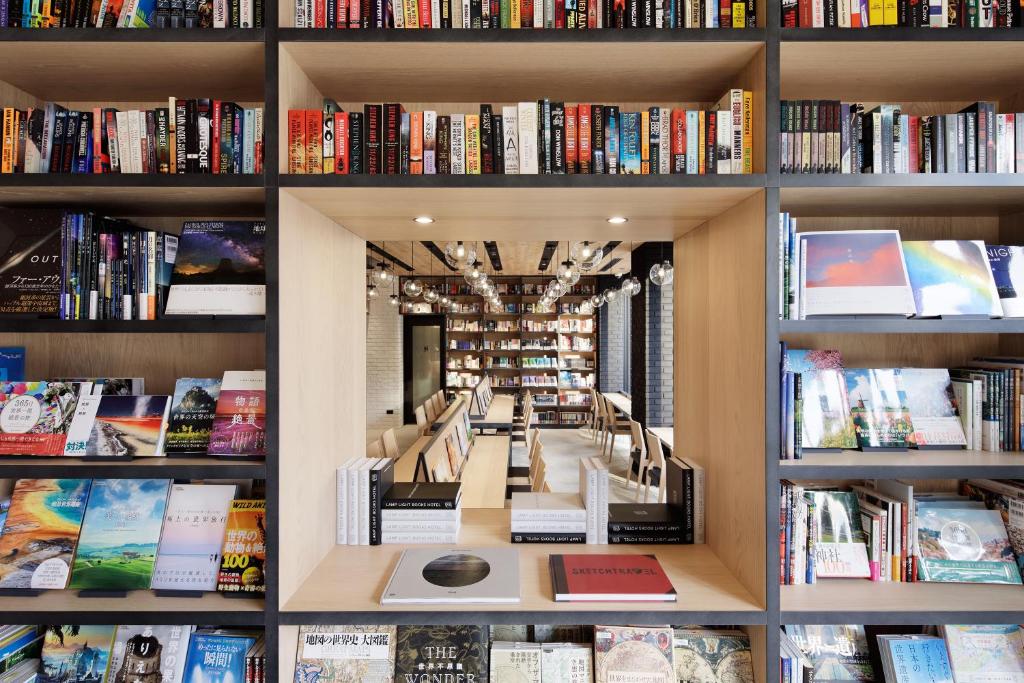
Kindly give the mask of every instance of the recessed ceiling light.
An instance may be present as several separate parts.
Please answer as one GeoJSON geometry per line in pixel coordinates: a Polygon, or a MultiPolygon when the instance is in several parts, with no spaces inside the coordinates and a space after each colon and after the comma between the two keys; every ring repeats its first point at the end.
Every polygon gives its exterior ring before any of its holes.
{"type": "Polygon", "coordinates": [[[425,225],[434,223],[434,218],[427,216],[418,216],[413,219],[416,223],[425,225]]]}
{"type": "Polygon", "coordinates": [[[628,218],[620,216],[614,216],[607,219],[608,223],[617,225],[624,224],[628,222],[628,218]]]}

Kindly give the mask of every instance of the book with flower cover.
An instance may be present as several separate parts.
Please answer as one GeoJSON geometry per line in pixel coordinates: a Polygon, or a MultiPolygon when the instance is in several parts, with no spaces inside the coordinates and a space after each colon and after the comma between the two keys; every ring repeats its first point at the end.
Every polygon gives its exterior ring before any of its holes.
{"type": "Polygon", "coordinates": [[[266,455],[266,409],[265,371],[225,371],[213,421],[207,454],[225,457],[238,456],[249,457],[254,456],[261,457],[266,455]]]}
{"type": "Polygon", "coordinates": [[[800,414],[801,443],[804,450],[827,449],[851,449],[856,447],[856,435],[850,415],[846,381],[840,352],[835,350],[807,350],[787,349],[784,358],[784,371],[800,374],[802,395],[803,399],[800,414]]]}

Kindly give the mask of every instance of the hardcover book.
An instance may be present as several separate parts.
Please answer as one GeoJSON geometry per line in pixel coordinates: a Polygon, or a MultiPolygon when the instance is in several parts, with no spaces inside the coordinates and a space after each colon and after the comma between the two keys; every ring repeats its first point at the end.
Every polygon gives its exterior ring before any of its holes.
{"type": "Polygon", "coordinates": [[[397,637],[397,626],[360,626],[304,625],[300,627],[295,670],[295,683],[347,683],[351,681],[359,681],[363,683],[391,683],[394,679],[397,637]]]}
{"type": "Polygon", "coordinates": [[[796,645],[813,666],[813,681],[857,681],[863,683],[871,683],[877,680],[871,663],[867,637],[863,625],[785,625],[785,632],[796,645]]]}
{"type": "Polygon", "coordinates": [[[867,555],[866,538],[861,525],[858,501],[855,492],[830,491],[809,491],[804,495],[814,502],[814,516],[812,522],[815,526],[817,535],[814,550],[815,575],[819,578],[838,578],[842,577],[869,578],[871,574],[867,555]]]}
{"type": "Polygon", "coordinates": [[[845,373],[850,409],[859,447],[863,449],[903,449],[912,444],[913,427],[900,369],[846,369],[845,373]]]}
{"type": "Polygon", "coordinates": [[[480,603],[487,604],[516,603],[520,602],[519,558],[516,549],[495,547],[478,549],[452,549],[412,548],[404,550],[397,566],[381,596],[381,604],[437,604],[480,603]]]}
{"type": "Polygon", "coordinates": [[[492,642],[490,654],[490,672],[489,683],[541,683],[541,644],[526,642],[492,642]]]}
{"type": "Polygon", "coordinates": [[[251,637],[210,633],[195,633],[190,640],[186,664],[186,680],[190,683],[197,682],[226,683],[230,681],[246,681],[247,654],[256,641],[251,637]]]}
{"type": "Polygon", "coordinates": [[[57,317],[60,312],[61,256],[61,232],[64,221],[64,211],[56,210],[1,208],[0,213],[0,314],[39,317],[57,317]]]}
{"type": "Polygon", "coordinates": [[[977,240],[939,240],[935,241],[903,241],[903,251],[919,317],[1002,317],[1002,308],[984,242],[977,240]]]}
{"type": "Polygon", "coordinates": [[[38,681],[42,683],[81,683],[102,682],[108,680],[108,670],[115,625],[83,625],[79,626],[59,625],[47,627],[47,632],[44,638],[38,681]]]}
{"type": "Polygon", "coordinates": [[[941,638],[922,636],[878,635],[879,648],[884,670],[884,679],[889,683],[953,683],[954,680],[947,653],[945,644],[941,638]]]}
{"type": "Polygon", "coordinates": [[[1024,680],[1024,637],[1019,625],[945,625],[940,628],[946,642],[950,664],[956,683],[997,683],[1024,680]]]}
{"type": "Polygon", "coordinates": [[[692,681],[696,683],[753,683],[754,679],[750,648],[749,637],[741,631],[704,629],[676,629],[674,633],[673,651],[675,671],[679,681],[692,681]]]}
{"type": "Polygon", "coordinates": [[[919,448],[959,446],[966,446],[966,439],[955,401],[953,389],[948,370],[939,368],[903,368],[900,372],[905,391],[910,416],[913,426],[913,444],[919,448]]]}
{"type": "Polygon", "coordinates": [[[449,625],[441,626],[399,625],[397,630],[398,638],[395,672],[395,681],[413,681],[417,683],[434,678],[468,681],[487,682],[489,669],[489,643],[487,627],[474,625],[449,625]]]}
{"type": "Polygon", "coordinates": [[[118,625],[116,631],[110,661],[108,683],[183,683],[187,651],[194,626],[172,625],[163,626],[141,625],[118,625]]]}
{"type": "Polygon", "coordinates": [[[394,482],[383,498],[382,503],[382,509],[447,509],[454,510],[459,506],[461,495],[461,484],[457,482],[394,482]]]}
{"type": "Polygon", "coordinates": [[[607,626],[595,626],[595,639],[594,643],[596,683],[626,683],[639,680],[645,683],[677,683],[674,667],[673,644],[673,631],[671,627],[607,626]]]}
{"type": "Polygon", "coordinates": [[[649,601],[676,602],[676,591],[654,554],[553,554],[548,557],[555,601],[649,601]]]}
{"type": "Polygon", "coordinates": [[[229,508],[236,492],[236,485],[198,484],[173,484],[171,489],[164,520],[151,588],[163,590],[216,591],[222,545],[229,508]]]}
{"type": "Polygon", "coordinates": [[[165,438],[164,450],[166,454],[207,454],[211,432],[221,387],[221,379],[179,378],[176,383],[173,398],[171,403],[169,423],[165,438]]]}
{"type": "Polygon", "coordinates": [[[1024,246],[987,245],[987,252],[988,259],[1002,311],[1004,317],[1024,317],[1024,246]]]}
{"type": "Polygon", "coordinates": [[[230,505],[221,554],[221,565],[217,581],[217,590],[221,592],[236,592],[262,594],[266,591],[264,566],[266,555],[266,529],[265,500],[233,500],[230,505]]]}
{"type": "Polygon", "coordinates": [[[0,589],[64,589],[67,583],[92,482],[87,479],[19,479],[15,485],[0,537],[0,589]]]}
{"type": "Polygon", "coordinates": [[[1020,584],[1022,579],[999,511],[980,508],[942,507],[935,505],[919,506],[917,512],[917,543],[919,555],[918,580],[938,582],[1020,584]]]}
{"type": "Polygon", "coordinates": [[[558,681],[564,683],[590,683],[593,679],[593,657],[591,647],[587,645],[580,645],[573,643],[544,643],[541,647],[541,681],[558,681]]]}
{"type": "Polygon", "coordinates": [[[39,381],[35,382],[0,382],[0,455],[33,455],[56,456],[63,454],[67,432],[77,404],[80,387],[72,383],[39,381]]]}
{"type": "Polygon", "coordinates": [[[800,374],[803,397],[801,416],[801,436],[803,448],[851,449],[856,447],[856,433],[850,416],[846,380],[840,353],[834,350],[795,350],[789,349],[784,358],[784,370],[800,374]]]}
{"type": "Polygon", "coordinates": [[[214,221],[210,222],[185,222],[181,233],[165,311],[166,315],[240,315],[261,316],[265,314],[265,247],[266,223],[259,221],[214,221]]]}
{"type": "Polygon", "coordinates": [[[92,485],[68,588],[91,590],[128,590],[149,589],[151,581],[170,483],[168,479],[95,479],[92,485]]]}
{"type": "Polygon", "coordinates": [[[265,370],[251,371],[225,371],[213,421],[208,451],[209,455],[232,456],[265,456],[266,436],[266,411],[265,370]]]}
{"type": "Polygon", "coordinates": [[[151,457],[164,455],[164,426],[166,422],[171,398],[164,396],[155,396],[91,395],[79,399],[67,437],[64,454],[75,456],[118,457],[151,457]]]}

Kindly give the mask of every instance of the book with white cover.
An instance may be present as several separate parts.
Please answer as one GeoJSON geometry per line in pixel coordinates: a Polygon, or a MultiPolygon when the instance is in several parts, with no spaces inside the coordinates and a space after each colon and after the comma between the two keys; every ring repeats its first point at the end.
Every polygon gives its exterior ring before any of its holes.
{"type": "Polygon", "coordinates": [[[552,493],[513,492],[511,502],[511,519],[513,524],[518,521],[586,521],[587,512],[579,495],[574,493],[552,493]]]}
{"type": "Polygon", "coordinates": [[[519,102],[518,107],[519,162],[519,174],[539,174],[538,157],[538,114],[536,102],[519,102]]]}
{"type": "Polygon", "coordinates": [[[498,642],[491,642],[490,659],[489,683],[541,683],[541,647],[539,643],[525,642],[498,642]]]}
{"type": "Polygon", "coordinates": [[[593,674],[593,660],[591,647],[574,643],[546,643],[541,646],[541,665],[543,681],[558,681],[562,683],[591,683],[593,674]]]}
{"type": "Polygon", "coordinates": [[[412,548],[404,550],[397,566],[381,596],[381,604],[451,604],[470,603],[493,604],[514,604],[520,602],[519,559],[517,549],[502,547],[485,548],[412,548]]]}
{"type": "Polygon", "coordinates": [[[452,114],[450,124],[450,153],[451,175],[462,175],[466,174],[466,136],[465,115],[452,114]]]}
{"type": "Polygon", "coordinates": [[[919,317],[969,317],[982,318],[1001,317],[1003,312],[985,245],[982,240],[931,240],[927,241],[907,241],[902,244],[907,269],[919,317]]]}
{"type": "Polygon", "coordinates": [[[173,484],[165,512],[158,552],[150,588],[156,590],[216,591],[225,528],[229,509],[236,493],[236,485],[201,484],[173,484]]]}
{"type": "Polygon", "coordinates": [[[502,106],[503,123],[504,167],[506,174],[520,174],[519,157],[519,137],[518,106],[502,106]]]}

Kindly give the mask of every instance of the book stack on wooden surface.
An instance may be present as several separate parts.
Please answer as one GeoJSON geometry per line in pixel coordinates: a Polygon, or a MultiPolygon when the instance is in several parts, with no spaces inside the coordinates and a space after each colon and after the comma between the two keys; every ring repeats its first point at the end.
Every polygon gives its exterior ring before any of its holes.
{"type": "Polygon", "coordinates": [[[382,543],[457,543],[461,524],[461,484],[457,482],[432,482],[426,483],[396,482],[385,495],[382,502],[381,519],[382,543]]]}
{"type": "Polygon", "coordinates": [[[686,516],[683,509],[665,504],[630,503],[626,504],[610,504],[608,528],[609,544],[655,544],[692,543],[692,526],[691,524],[688,538],[686,528],[686,516]]]}
{"type": "Polygon", "coordinates": [[[586,543],[591,544],[608,544],[609,477],[609,472],[606,463],[600,458],[596,456],[580,458],[580,494],[587,512],[586,523],[586,543]]]}
{"type": "Polygon", "coordinates": [[[513,492],[511,506],[511,542],[516,543],[585,543],[587,539],[587,520],[588,512],[579,496],[573,493],[541,493],[513,492]]]}

